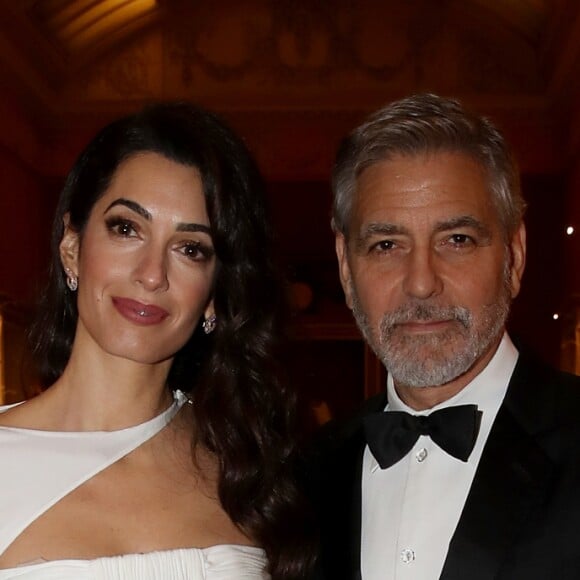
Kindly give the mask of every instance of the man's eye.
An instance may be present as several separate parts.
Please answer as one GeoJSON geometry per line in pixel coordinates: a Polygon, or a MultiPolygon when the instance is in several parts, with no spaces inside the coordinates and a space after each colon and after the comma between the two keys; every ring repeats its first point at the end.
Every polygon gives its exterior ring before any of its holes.
{"type": "Polygon", "coordinates": [[[375,250],[381,252],[392,250],[395,246],[395,242],[391,240],[384,240],[377,243],[373,246],[373,250],[375,250]]]}
{"type": "Polygon", "coordinates": [[[453,234],[449,239],[452,244],[457,246],[461,246],[472,245],[475,243],[472,237],[466,234],[453,234]]]}

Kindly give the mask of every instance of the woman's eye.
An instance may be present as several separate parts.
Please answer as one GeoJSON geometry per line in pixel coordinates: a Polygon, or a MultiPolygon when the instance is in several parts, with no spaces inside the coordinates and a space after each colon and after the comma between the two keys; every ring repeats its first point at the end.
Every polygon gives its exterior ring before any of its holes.
{"type": "Polygon", "coordinates": [[[106,223],[108,230],[117,235],[123,237],[131,237],[136,235],[136,228],[132,221],[126,220],[115,218],[116,219],[108,220],[106,223]]]}
{"type": "Polygon", "coordinates": [[[213,250],[199,242],[185,243],[181,248],[181,252],[188,258],[194,261],[206,260],[210,258],[213,254],[213,250]]]}
{"type": "Polygon", "coordinates": [[[197,257],[200,253],[199,246],[198,244],[188,244],[183,247],[183,252],[187,257],[192,258],[192,259],[197,257]]]}
{"type": "Polygon", "coordinates": [[[120,234],[126,236],[130,235],[133,230],[132,226],[128,223],[118,224],[116,231],[120,234]]]}

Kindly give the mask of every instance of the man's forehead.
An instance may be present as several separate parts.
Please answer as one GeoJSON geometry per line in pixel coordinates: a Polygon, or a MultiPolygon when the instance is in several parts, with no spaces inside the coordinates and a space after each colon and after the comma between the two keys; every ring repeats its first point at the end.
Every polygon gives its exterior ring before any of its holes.
{"type": "Polygon", "coordinates": [[[382,207],[395,209],[410,209],[446,205],[492,207],[493,197],[488,177],[484,169],[468,155],[455,153],[432,153],[427,155],[412,156],[401,156],[377,162],[369,166],[358,176],[356,189],[353,195],[353,211],[360,212],[373,211],[382,207]]]}
{"type": "Polygon", "coordinates": [[[415,173],[419,167],[431,173],[437,173],[441,170],[447,173],[462,173],[467,170],[473,175],[487,183],[489,177],[486,166],[474,155],[469,152],[452,150],[428,150],[415,153],[396,153],[390,154],[383,158],[378,158],[360,168],[356,177],[357,184],[365,181],[371,176],[375,176],[378,172],[403,175],[407,172],[415,173]]]}

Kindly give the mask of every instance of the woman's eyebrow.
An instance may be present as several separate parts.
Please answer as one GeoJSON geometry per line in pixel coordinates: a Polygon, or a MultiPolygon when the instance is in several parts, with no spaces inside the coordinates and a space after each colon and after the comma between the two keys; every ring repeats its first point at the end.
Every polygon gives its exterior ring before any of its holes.
{"type": "Polygon", "coordinates": [[[107,207],[103,213],[105,214],[112,208],[118,205],[122,205],[135,212],[145,219],[149,221],[152,219],[151,214],[146,209],[136,202],[124,198],[120,198],[115,200],[107,207]]]}
{"type": "Polygon", "coordinates": [[[177,231],[184,232],[200,232],[207,233],[209,236],[211,233],[210,227],[206,225],[197,223],[178,223],[176,229],[177,231]]]}
{"type": "MultiPolygon", "coordinates": [[[[137,202],[124,198],[120,198],[113,201],[104,211],[105,215],[112,207],[119,205],[126,207],[139,215],[148,221],[152,221],[152,214],[148,211],[137,202]]],[[[211,235],[210,227],[204,224],[180,222],[176,227],[176,231],[185,232],[202,232],[211,235]]]]}

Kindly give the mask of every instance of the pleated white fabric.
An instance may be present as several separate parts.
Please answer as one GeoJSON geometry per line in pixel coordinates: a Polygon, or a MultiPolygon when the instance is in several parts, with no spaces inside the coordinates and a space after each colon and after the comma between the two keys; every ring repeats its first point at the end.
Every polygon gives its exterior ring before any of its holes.
{"type": "Polygon", "coordinates": [[[265,570],[266,559],[262,549],[247,546],[220,545],[202,549],[184,549],[125,555],[91,560],[65,560],[41,563],[0,571],[0,580],[167,580],[268,580],[269,576],[265,570]]]}

